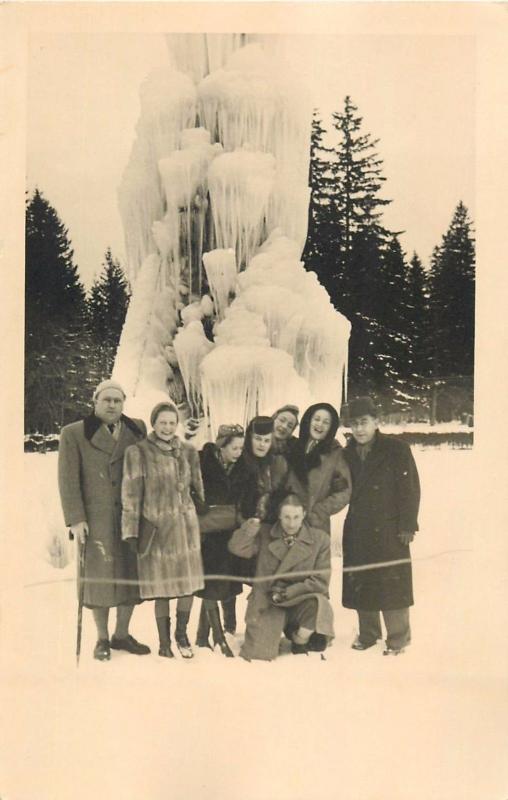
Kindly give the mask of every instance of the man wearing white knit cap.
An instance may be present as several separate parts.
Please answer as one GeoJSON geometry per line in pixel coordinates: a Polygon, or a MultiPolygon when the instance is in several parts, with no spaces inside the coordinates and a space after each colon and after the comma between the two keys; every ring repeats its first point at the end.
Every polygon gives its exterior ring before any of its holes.
{"type": "Polygon", "coordinates": [[[121,489],[124,451],[127,447],[146,436],[146,427],[143,421],[131,419],[123,414],[125,393],[118,381],[106,380],[99,383],[93,395],[94,411],[89,417],[61,428],[58,467],[60,495],[65,521],[70,530],[70,538],[76,538],[79,548],[85,548],[83,605],[92,610],[97,629],[98,638],[94,651],[94,658],[103,661],[111,659],[111,648],[141,655],[151,652],[148,647],[136,641],[129,633],[129,624],[135,603],[139,602],[136,555],[130,552],[121,539],[121,489]],[[115,632],[110,641],[108,627],[109,610],[112,606],[117,608],[115,632]]]}

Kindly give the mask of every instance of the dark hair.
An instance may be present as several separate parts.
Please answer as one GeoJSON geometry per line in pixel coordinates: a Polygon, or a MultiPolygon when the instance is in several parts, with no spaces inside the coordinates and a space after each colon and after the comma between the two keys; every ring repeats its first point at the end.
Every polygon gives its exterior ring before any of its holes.
{"type": "Polygon", "coordinates": [[[277,504],[277,517],[279,516],[280,512],[284,506],[288,505],[296,507],[300,507],[306,512],[306,505],[300,496],[296,493],[290,492],[283,497],[277,504]]]}
{"type": "Polygon", "coordinates": [[[265,457],[259,457],[254,455],[252,447],[252,434],[266,435],[273,434],[273,420],[269,417],[259,416],[252,419],[249,423],[245,432],[245,437],[244,454],[247,458],[247,461],[254,464],[258,461],[264,461],[270,454],[271,448],[265,457]]]}
{"type": "Polygon", "coordinates": [[[298,444],[290,455],[290,465],[298,478],[304,485],[308,485],[308,474],[310,470],[320,465],[322,455],[331,450],[340,421],[338,412],[331,404],[324,402],[311,405],[304,413],[300,423],[298,444]],[[330,414],[331,420],[330,428],[323,440],[319,441],[307,454],[306,449],[310,434],[310,425],[313,415],[320,410],[325,410],[330,414]]]}
{"type": "Polygon", "coordinates": [[[379,417],[379,411],[373,398],[369,396],[364,396],[353,399],[351,402],[349,402],[346,408],[347,417],[349,422],[353,419],[364,416],[370,416],[376,419],[379,417]]]}

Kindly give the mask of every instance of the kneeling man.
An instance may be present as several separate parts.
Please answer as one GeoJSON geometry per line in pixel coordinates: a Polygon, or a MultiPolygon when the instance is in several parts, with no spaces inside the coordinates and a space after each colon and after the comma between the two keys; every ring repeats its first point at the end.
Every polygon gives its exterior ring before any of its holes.
{"type": "Polygon", "coordinates": [[[333,614],[328,594],[331,571],[330,538],[325,532],[307,525],[302,501],[295,495],[288,495],[279,506],[278,520],[275,525],[263,524],[256,518],[248,519],[231,537],[228,548],[237,556],[251,558],[257,554],[256,580],[248,600],[245,640],[240,655],[246,659],[272,660],[278,655],[280,639],[283,631],[292,639],[292,653],[305,653],[309,650],[324,650],[333,636],[333,614]]]}

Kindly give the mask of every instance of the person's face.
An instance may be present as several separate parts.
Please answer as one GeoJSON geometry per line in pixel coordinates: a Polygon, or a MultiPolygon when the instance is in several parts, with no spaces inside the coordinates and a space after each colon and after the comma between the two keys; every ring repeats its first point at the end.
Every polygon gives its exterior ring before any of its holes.
{"type": "Polygon", "coordinates": [[[222,457],[225,463],[229,464],[237,462],[242,452],[244,443],[244,437],[236,436],[221,448],[222,457]]]}
{"type": "Polygon", "coordinates": [[[314,412],[311,419],[309,431],[311,438],[317,441],[321,441],[327,436],[332,424],[332,418],[330,412],[325,409],[319,409],[314,412]]]}
{"type": "Polygon", "coordinates": [[[251,438],[251,442],[253,455],[260,458],[266,456],[270,449],[272,441],[272,434],[270,433],[265,435],[254,433],[252,433],[251,438]]]}
{"type": "Polygon", "coordinates": [[[274,421],[274,429],[273,434],[276,439],[281,440],[287,440],[292,435],[297,423],[296,417],[290,412],[284,411],[277,415],[274,421]]]}
{"type": "Polygon", "coordinates": [[[301,506],[283,505],[281,509],[280,508],[279,518],[281,525],[285,533],[292,535],[296,534],[301,528],[305,515],[305,511],[301,506]]]}
{"type": "Polygon", "coordinates": [[[94,401],[94,406],[95,414],[100,420],[106,424],[114,424],[119,420],[123,410],[124,402],[124,396],[118,389],[103,389],[94,401]]]}
{"type": "Polygon", "coordinates": [[[351,421],[351,428],[352,434],[356,442],[360,444],[368,444],[373,439],[378,428],[379,420],[369,415],[363,415],[363,416],[355,418],[351,421]]]}
{"type": "Polygon", "coordinates": [[[167,441],[171,439],[174,435],[177,427],[178,421],[177,416],[173,411],[168,410],[159,412],[154,424],[154,430],[156,435],[160,438],[167,441]]]}

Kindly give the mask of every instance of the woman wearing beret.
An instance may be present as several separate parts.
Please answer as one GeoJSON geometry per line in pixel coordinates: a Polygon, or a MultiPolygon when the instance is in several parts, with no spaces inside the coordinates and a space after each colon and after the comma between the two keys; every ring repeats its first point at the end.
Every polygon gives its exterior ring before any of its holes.
{"type": "Polygon", "coordinates": [[[193,655],[187,635],[187,626],[193,599],[193,593],[204,586],[200,533],[196,510],[191,495],[191,489],[200,500],[205,501],[198,454],[192,446],[180,440],[176,434],[179,417],[176,407],[168,402],[161,402],[153,409],[150,419],[153,430],[146,439],[126,449],[122,486],[122,537],[137,551],[141,598],[155,600],[155,613],[160,643],[159,656],[172,658],[169,602],[170,598],[178,598],[175,640],[182,656],[189,659],[193,655]]]}
{"type": "Polygon", "coordinates": [[[300,423],[298,447],[289,455],[290,469],[288,486],[304,500],[307,514],[306,518],[309,525],[331,534],[330,517],[337,513],[349,503],[351,492],[351,474],[341,446],[334,438],[339,425],[339,416],[334,407],[327,403],[318,403],[309,407],[305,412],[300,423]]]}
{"type": "Polygon", "coordinates": [[[244,450],[242,456],[242,461],[250,475],[250,479],[243,492],[240,505],[241,514],[245,519],[254,517],[263,521],[274,521],[276,517],[276,508],[282,496],[288,474],[288,464],[286,458],[273,450],[274,434],[274,419],[266,416],[256,416],[249,424],[246,431],[244,450]]]}
{"type": "MultiPolygon", "coordinates": [[[[233,531],[236,527],[237,507],[248,476],[244,463],[240,459],[244,444],[244,429],[239,425],[220,425],[215,443],[206,443],[199,454],[204,487],[205,501],[208,513],[216,511],[215,530],[202,534],[202,553],[205,575],[233,575],[233,557],[228,548],[228,543],[233,531]]],[[[196,644],[201,647],[209,647],[209,631],[211,626],[214,643],[226,657],[234,656],[226,641],[220,617],[218,601],[221,601],[224,614],[224,628],[231,633],[236,633],[236,595],[242,592],[241,582],[230,580],[206,579],[204,588],[195,594],[203,599],[197,634],[196,644]]],[[[201,520],[206,519],[206,513],[201,520]]]]}

